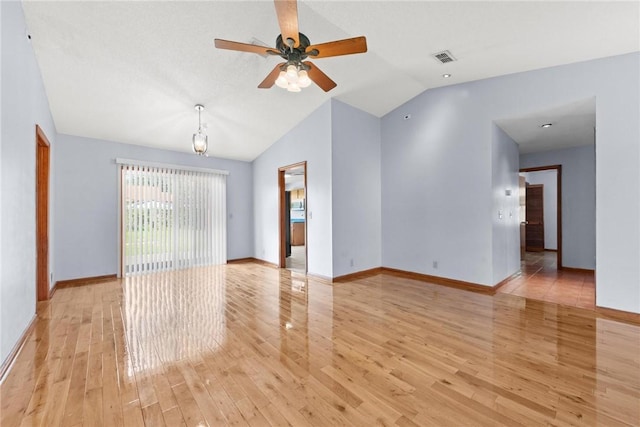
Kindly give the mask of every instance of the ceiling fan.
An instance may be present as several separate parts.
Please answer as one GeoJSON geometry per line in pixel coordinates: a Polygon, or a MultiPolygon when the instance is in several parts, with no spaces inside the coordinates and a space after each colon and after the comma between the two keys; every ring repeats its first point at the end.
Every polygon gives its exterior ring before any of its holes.
{"type": "Polygon", "coordinates": [[[214,44],[217,48],[268,55],[280,56],[287,61],[278,64],[258,86],[258,88],[270,88],[275,84],[292,92],[297,92],[314,82],[327,93],[338,85],[306,58],[321,58],[367,52],[366,38],[363,36],[312,45],[307,37],[298,30],[297,0],[274,0],[276,12],[281,32],[276,39],[276,47],[272,48],[252,44],[216,39],[214,44]]]}

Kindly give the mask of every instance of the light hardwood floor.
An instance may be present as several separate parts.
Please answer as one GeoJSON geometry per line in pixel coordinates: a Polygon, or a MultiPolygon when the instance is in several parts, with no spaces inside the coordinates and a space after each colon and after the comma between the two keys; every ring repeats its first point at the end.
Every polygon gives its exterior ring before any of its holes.
{"type": "Polygon", "coordinates": [[[337,285],[253,263],[232,265],[129,278],[121,281],[58,290],[51,301],[40,305],[37,325],[1,388],[1,426],[126,426],[285,425],[427,426],[638,425],[640,421],[640,326],[603,319],[594,311],[531,300],[507,294],[483,295],[382,274],[337,285]]]}

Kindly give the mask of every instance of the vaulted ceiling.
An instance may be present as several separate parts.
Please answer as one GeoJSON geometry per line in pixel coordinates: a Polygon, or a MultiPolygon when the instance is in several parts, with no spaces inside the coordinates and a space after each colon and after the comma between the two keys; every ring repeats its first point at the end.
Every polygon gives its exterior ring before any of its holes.
{"type": "Polygon", "coordinates": [[[197,128],[196,103],[205,104],[203,116],[209,137],[210,155],[243,160],[252,160],[329,98],[334,97],[346,103],[380,117],[429,88],[626,53],[640,50],[640,10],[638,2],[521,2],[300,1],[298,6],[299,28],[314,44],[363,35],[367,37],[368,53],[323,59],[313,61],[339,85],[327,94],[314,85],[296,94],[278,88],[256,89],[280,58],[215,49],[212,40],[218,38],[274,46],[279,29],[272,1],[156,1],[142,2],[96,1],[44,2],[27,0],[23,3],[29,31],[41,70],[57,132],[181,151],[191,151],[191,136],[197,128]],[[431,54],[447,49],[458,60],[445,65],[435,60],[431,54]]]}

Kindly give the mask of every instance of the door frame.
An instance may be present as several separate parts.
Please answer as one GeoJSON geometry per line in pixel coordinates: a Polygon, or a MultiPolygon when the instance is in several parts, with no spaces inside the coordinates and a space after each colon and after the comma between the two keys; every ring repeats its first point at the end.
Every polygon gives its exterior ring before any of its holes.
{"type": "Polygon", "coordinates": [[[49,300],[50,295],[49,270],[49,201],[50,155],[50,143],[40,126],[36,124],[36,186],[35,190],[36,218],[36,293],[37,301],[49,300]]]}
{"type": "Polygon", "coordinates": [[[558,270],[563,269],[562,259],[563,261],[562,252],[563,254],[562,234],[562,165],[553,165],[536,167],[522,168],[518,172],[532,172],[550,170],[556,170],[557,184],[557,247],[558,245],[557,254],[557,260],[558,270]]]}
{"type": "Polygon", "coordinates": [[[308,201],[307,188],[307,162],[305,161],[304,161],[278,168],[279,216],[279,268],[286,268],[286,227],[290,226],[285,223],[286,212],[285,193],[285,175],[286,171],[294,168],[303,167],[304,173],[304,184],[305,202],[304,207],[305,211],[305,274],[308,270],[308,219],[306,213],[308,201]]]}

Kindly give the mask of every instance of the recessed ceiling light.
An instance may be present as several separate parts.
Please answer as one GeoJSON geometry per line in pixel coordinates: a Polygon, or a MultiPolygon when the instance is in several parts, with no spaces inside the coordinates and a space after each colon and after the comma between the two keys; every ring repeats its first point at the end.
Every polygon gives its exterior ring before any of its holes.
{"type": "Polygon", "coordinates": [[[446,73],[448,74],[443,74],[442,77],[445,78],[450,78],[451,76],[451,74],[450,74],[446,73]]]}
{"type": "Polygon", "coordinates": [[[552,126],[552,123],[547,123],[540,126],[543,128],[548,128],[552,126]]]}

